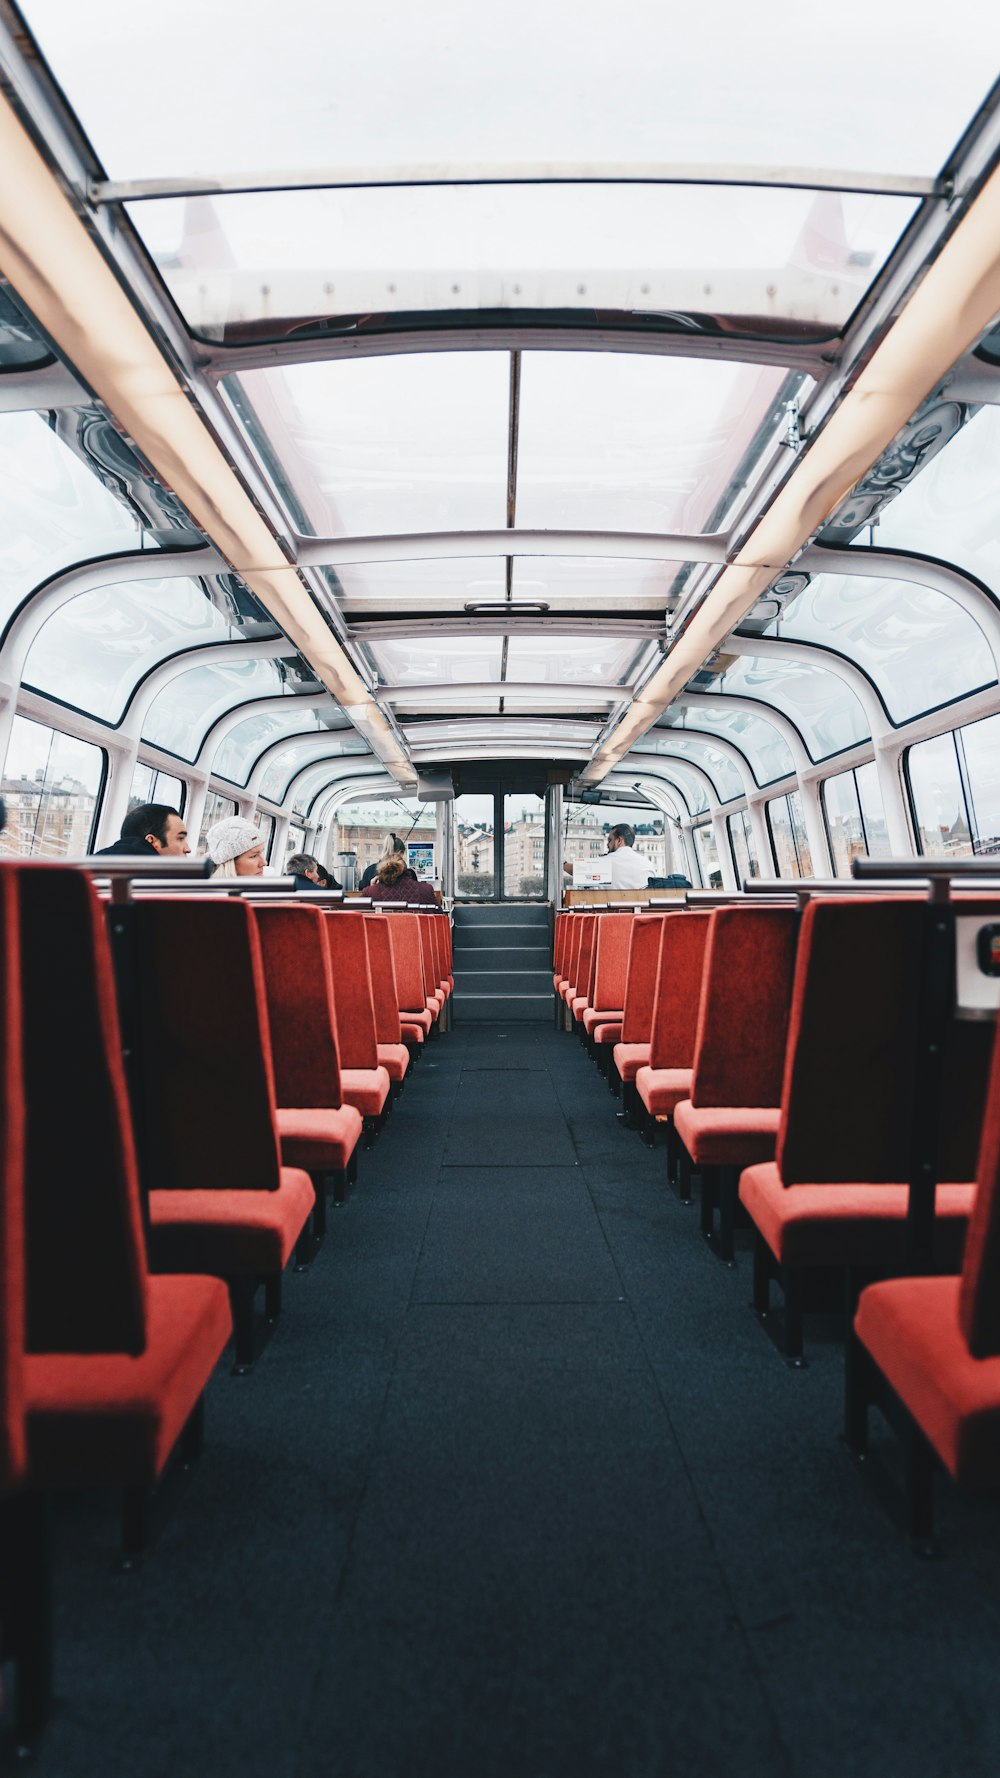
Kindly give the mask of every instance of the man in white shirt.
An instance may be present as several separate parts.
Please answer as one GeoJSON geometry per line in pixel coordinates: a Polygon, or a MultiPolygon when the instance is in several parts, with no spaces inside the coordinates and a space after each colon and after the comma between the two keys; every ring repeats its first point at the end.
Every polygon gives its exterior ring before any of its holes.
{"type": "MultiPolygon", "coordinates": [[[[612,889],[634,889],[646,887],[655,872],[647,859],[634,849],[635,832],[629,825],[622,823],[611,828],[608,839],[608,852],[611,856],[610,875],[612,889]]],[[[564,865],[565,874],[572,875],[572,862],[567,860],[564,865]]]]}

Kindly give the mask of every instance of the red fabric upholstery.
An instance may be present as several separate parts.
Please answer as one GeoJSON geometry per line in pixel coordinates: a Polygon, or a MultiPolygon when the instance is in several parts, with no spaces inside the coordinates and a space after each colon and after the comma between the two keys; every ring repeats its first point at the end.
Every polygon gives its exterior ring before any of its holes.
{"type": "MultiPolygon", "coordinates": [[[[789,1266],[899,1265],[904,1259],[908,1188],[901,1183],[799,1183],[786,1188],[775,1162],[752,1165],[740,1175],[739,1197],[778,1262],[789,1266]]],[[[955,1265],[959,1260],[976,1189],[971,1184],[941,1184],[936,1189],[938,1263],[955,1265]]]]}
{"type": "Polygon", "coordinates": [[[372,989],[377,1045],[398,1045],[401,1041],[400,1021],[391,941],[386,918],[379,916],[368,916],[366,922],[369,968],[372,989]]]}
{"type": "Polygon", "coordinates": [[[633,918],[630,914],[601,914],[598,919],[591,1005],[596,1010],[620,1013],[624,1003],[633,918]]]}
{"type": "Polygon", "coordinates": [[[368,935],[369,917],[357,918],[338,913],[325,915],[327,938],[341,1062],[341,1090],[347,1102],[353,1102],[346,1086],[346,1076],[349,1071],[377,1069],[377,1045],[373,990],[368,955],[368,935]]]}
{"type": "Polygon", "coordinates": [[[635,1081],[639,1069],[649,1065],[650,1047],[649,1042],[629,1043],[620,1042],[615,1045],[614,1052],[615,1065],[623,1081],[635,1081]]]}
{"type": "Polygon", "coordinates": [[[772,1107],[695,1107],[687,1097],[682,1097],[674,1112],[675,1127],[691,1159],[696,1165],[744,1167],[773,1159],[780,1119],[780,1108],[772,1107]]]}
{"type": "Polygon", "coordinates": [[[403,1042],[392,1044],[380,1042],[377,1046],[378,1065],[385,1069],[391,1081],[397,1083],[403,1080],[408,1070],[410,1059],[409,1052],[403,1042]]]}
{"type": "Polygon", "coordinates": [[[415,918],[419,929],[424,986],[425,1004],[434,1009],[435,1015],[439,1014],[446,997],[440,986],[436,966],[431,928],[439,916],[427,914],[417,914],[415,918]]]}
{"type": "Polygon", "coordinates": [[[620,1031],[620,1022],[623,1015],[621,1009],[600,1009],[589,1007],[584,1010],[583,1020],[585,1031],[590,1035],[594,1035],[599,1027],[606,1023],[609,1017],[617,1017],[619,1023],[615,1028],[620,1031]]]}
{"type": "Polygon", "coordinates": [[[620,1041],[623,1027],[621,1022],[616,1023],[596,1023],[593,1029],[594,1041],[599,1044],[617,1045],[620,1041]]]}
{"type": "MultiPolygon", "coordinates": [[[[145,1151],[151,1190],[272,1191],[279,1185],[279,1156],[265,984],[257,925],[251,905],[241,899],[163,899],[137,902],[134,909],[142,1037],[139,1053],[145,1128],[157,1134],[145,1151]]],[[[179,1266],[179,1270],[201,1270],[201,1266],[179,1266]]]]}
{"type": "Polygon", "coordinates": [[[575,993],[570,1002],[574,1018],[582,1018],[583,1011],[591,1003],[593,992],[597,938],[600,916],[595,914],[583,916],[584,925],[577,964],[577,977],[575,985],[575,993]]]}
{"type": "Polygon", "coordinates": [[[703,971],[711,917],[708,912],[700,911],[662,919],[650,1032],[650,1066],[652,1070],[692,1070],[698,1029],[703,971]]]}
{"type": "Polygon", "coordinates": [[[346,1169],[362,1132],[362,1113],[352,1104],[345,1104],[336,1109],[310,1108],[278,1108],[277,1119],[284,1167],[309,1171],[337,1171],[346,1169]]]}
{"type": "Polygon", "coordinates": [[[282,1271],[316,1203],[314,1189],[306,1171],[283,1166],[278,1187],[272,1191],[191,1190],[154,1192],[150,1195],[151,1257],[158,1271],[211,1273],[226,1278],[282,1271]]]}
{"type": "Polygon", "coordinates": [[[1000,1354],[1000,1178],[1000,1040],[994,1038],[992,1064],[977,1170],[979,1185],[969,1228],[960,1296],[960,1319],[962,1332],[974,1359],[983,1360],[1000,1354]]]}
{"type": "Polygon", "coordinates": [[[335,1108],[341,1104],[340,1062],[336,1016],[331,985],[324,911],[317,907],[258,903],[254,909],[263,960],[278,1105],[335,1108]]]}
{"type": "Polygon", "coordinates": [[[386,1069],[379,1065],[372,1069],[343,1069],[341,1073],[341,1087],[345,1102],[359,1111],[363,1117],[376,1117],[382,1112],[390,1091],[390,1078],[386,1069]]]}
{"type": "Polygon", "coordinates": [[[387,927],[392,948],[399,1014],[402,1023],[418,1024],[426,1034],[434,1021],[425,1004],[423,965],[419,928],[413,915],[400,915],[388,919],[387,927]]]}
{"type": "Polygon", "coordinates": [[[671,1115],[679,1101],[685,1099],[690,1092],[692,1075],[690,1068],[654,1069],[646,1065],[639,1068],[635,1076],[636,1089],[648,1111],[655,1116],[671,1115]]]}
{"type": "Polygon", "coordinates": [[[25,1472],[27,1447],[24,1415],[23,1364],[26,1310],[26,1285],[24,1259],[25,1098],[22,1065],[20,972],[17,880],[15,871],[5,865],[0,866],[0,945],[3,954],[0,975],[0,1070],[3,1099],[3,1145],[0,1154],[0,1495],[17,1484],[25,1472]]]}
{"type": "Polygon", "coordinates": [[[426,1034],[430,1022],[428,1017],[428,1027],[412,1021],[401,1020],[401,1035],[405,1043],[412,1042],[418,1045],[425,1041],[426,1034]]]}
{"type": "Polygon", "coordinates": [[[553,956],[552,960],[554,985],[557,986],[564,973],[564,955],[572,918],[567,912],[557,912],[555,916],[553,936],[553,956]]]}
{"type": "Polygon", "coordinates": [[[798,920],[797,910],[738,906],[718,908],[712,911],[704,964],[691,1096],[694,1106],[773,1107],[780,1105],[798,920]]]}
{"type": "Polygon", "coordinates": [[[955,1479],[966,1485],[993,1487],[1000,1483],[1000,1355],[977,1358],[971,1355],[961,1326],[961,1281],[955,1277],[899,1278],[874,1285],[862,1292],[855,1324],[857,1335],[955,1479]]]}
{"type": "Polygon", "coordinates": [[[147,1284],[146,1349],[138,1358],[115,1352],[96,1355],[48,1354],[29,1357],[24,1364],[31,1482],[39,1487],[151,1484],[159,1476],[231,1334],[229,1294],[222,1280],[206,1276],[150,1277],[147,1284]]]}
{"type": "Polygon", "coordinates": [[[563,999],[568,1002],[576,991],[576,983],[582,937],[588,921],[592,916],[577,913],[572,916],[572,924],[568,935],[563,973],[565,980],[565,986],[561,991],[563,999]]]}
{"type": "Polygon", "coordinates": [[[121,1055],[121,1034],[105,917],[89,879],[59,866],[31,865],[17,870],[21,959],[23,1070],[26,1111],[25,1187],[27,1278],[27,1350],[35,1352],[142,1352],[145,1336],[145,1277],[137,1169],[130,1110],[121,1055]]]}
{"type": "Polygon", "coordinates": [[[669,915],[634,915],[632,922],[625,996],[623,1006],[622,1042],[627,1045],[638,1044],[648,1045],[650,1041],[661,932],[663,919],[681,917],[673,914],[669,915]]]}

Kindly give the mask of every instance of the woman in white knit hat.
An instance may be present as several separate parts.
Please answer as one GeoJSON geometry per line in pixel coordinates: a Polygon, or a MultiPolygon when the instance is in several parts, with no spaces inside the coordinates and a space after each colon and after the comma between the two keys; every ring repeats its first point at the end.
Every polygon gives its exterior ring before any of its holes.
{"type": "Polygon", "coordinates": [[[217,866],[214,876],[223,878],[260,876],[264,872],[266,860],[265,845],[257,828],[248,820],[234,816],[218,821],[208,830],[207,839],[208,853],[217,866]]]}

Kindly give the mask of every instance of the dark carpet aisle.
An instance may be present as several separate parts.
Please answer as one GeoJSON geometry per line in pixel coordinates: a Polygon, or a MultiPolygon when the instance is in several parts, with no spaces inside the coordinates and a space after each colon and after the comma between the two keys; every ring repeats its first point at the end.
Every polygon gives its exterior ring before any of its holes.
{"type": "Polygon", "coordinates": [[[1000,1767],[1000,1518],[995,1504],[943,1500],[944,1560],[920,1563],[874,1505],[838,1443],[842,1359],[834,1343],[814,1345],[809,1369],[790,1374],[752,1321],[748,1256],[727,1272],[702,1248],[696,1218],[665,1190],[662,1156],[616,1125],[613,1103],[573,1037],[527,1026],[460,1026],[429,1050],[310,1275],[287,1279],[285,1318],[252,1378],[213,1380],[205,1455],[140,1574],[114,1573],[115,1518],[106,1498],[67,1504],[57,1520],[58,1706],[36,1769],[41,1778],[640,1778],[781,1775],[810,1778],[993,1778],[1000,1767]]]}

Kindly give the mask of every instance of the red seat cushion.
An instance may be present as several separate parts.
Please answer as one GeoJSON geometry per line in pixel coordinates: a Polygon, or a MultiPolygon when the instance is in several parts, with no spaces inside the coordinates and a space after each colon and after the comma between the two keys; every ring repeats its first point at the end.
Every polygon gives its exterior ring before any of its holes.
{"type": "Polygon", "coordinates": [[[385,1068],[391,1081],[398,1082],[404,1078],[409,1066],[409,1053],[404,1043],[377,1043],[377,1052],[379,1065],[385,1068]]]}
{"type": "Polygon", "coordinates": [[[594,1027],[593,1036],[596,1043],[603,1044],[617,1045],[621,1040],[623,1025],[620,1020],[616,1023],[598,1024],[594,1027]]]}
{"type": "Polygon", "coordinates": [[[698,1165],[743,1167],[770,1160],[774,1157],[780,1118],[780,1108],[711,1106],[696,1107],[685,1097],[676,1107],[675,1126],[692,1160],[698,1165]]]}
{"type": "MultiPolygon", "coordinates": [[[[779,1263],[797,1265],[899,1264],[904,1257],[908,1188],[902,1184],[800,1184],[784,1187],[775,1162],[752,1165],[740,1176],[739,1197],[779,1263]]],[[[957,1266],[976,1189],[972,1184],[938,1184],[936,1196],[936,1239],[940,1262],[957,1266]]]]}
{"type": "Polygon", "coordinates": [[[150,1195],[151,1257],[158,1271],[211,1273],[222,1278],[282,1271],[315,1205],[315,1194],[307,1171],[282,1166],[279,1187],[275,1191],[194,1189],[153,1191],[150,1195]]]}
{"type": "Polygon", "coordinates": [[[420,1044],[424,1042],[426,1034],[425,1027],[415,1022],[411,1022],[401,1014],[400,1030],[405,1045],[406,1040],[420,1044]]]}
{"type": "Polygon", "coordinates": [[[686,1099],[691,1087],[692,1072],[691,1068],[654,1069],[647,1064],[639,1068],[635,1076],[635,1084],[640,1097],[649,1112],[655,1116],[671,1115],[679,1101],[686,1099]]]}
{"type": "Polygon", "coordinates": [[[353,1104],[345,1104],[338,1108],[278,1108],[277,1117],[283,1163],[287,1167],[321,1172],[342,1170],[347,1167],[362,1130],[362,1115],[353,1104]]]}
{"type": "Polygon", "coordinates": [[[231,1314],[227,1286],[216,1276],[151,1276],[146,1283],[147,1344],[144,1354],[133,1358],[120,1353],[30,1355],[24,1358],[30,1482],[34,1487],[150,1484],[157,1478],[206,1384],[231,1334],[231,1314]]]}
{"type": "Polygon", "coordinates": [[[402,1027],[409,1025],[418,1025],[424,1034],[429,1033],[433,1020],[431,1012],[426,1008],[401,1010],[399,1015],[402,1027]]]}
{"type": "Polygon", "coordinates": [[[857,1335],[957,1481],[989,1488],[1000,1483],[1000,1355],[979,1359],[971,1357],[959,1320],[960,1279],[956,1277],[899,1278],[869,1286],[861,1295],[855,1325],[857,1335]]]}
{"type": "Polygon", "coordinates": [[[569,1003],[575,1019],[581,1019],[587,1007],[587,999],[586,995],[579,994],[574,996],[569,1003]]]}
{"type": "Polygon", "coordinates": [[[634,1081],[639,1068],[649,1064],[650,1046],[649,1042],[623,1043],[615,1044],[614,1053],[615,1065],[623,1081],[634,1081]]]}
{"type": "Polygon", "coordinates": [[[378,1116],[383,1109],[390,1092],[390,1076],[382,1065],[372,1069],[341,1069],[341,1093],[345,1104],[356,1108],[363,1116],[378,1116]]]}
{"type": "Polygon", "coordinates": [[[617,1020],[619,1024],[623,1016],[621,1011],[586,1008],[584,1015],[584,1027],[588,1035],[593,1034],[601,1023],[605,1021],[617,1020]]]}

